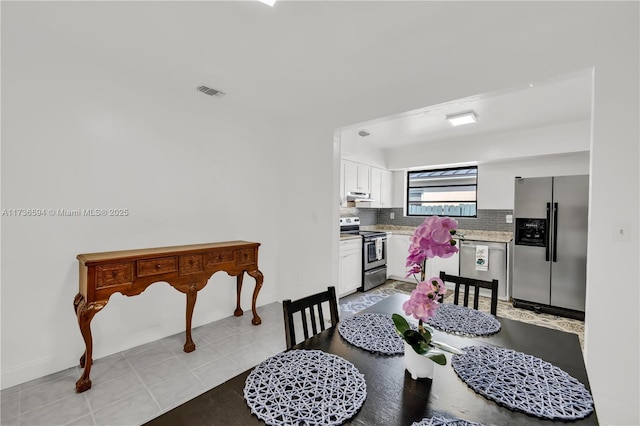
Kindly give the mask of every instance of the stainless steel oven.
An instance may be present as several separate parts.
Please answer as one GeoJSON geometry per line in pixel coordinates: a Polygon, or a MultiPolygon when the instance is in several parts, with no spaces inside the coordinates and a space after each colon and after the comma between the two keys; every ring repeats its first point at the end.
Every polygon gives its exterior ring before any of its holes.
{"type": "Polygon", "coordinates": [[[386,281],[387,271],[387,236],[385,232],[365,231],[359,232],[363,237],[363,286],[362,291],[367,291],[382,284],[386,281]]]}
{"type": "Polygon", "coordinates": [[[387,271],[387,236],[385,232],[371,231],[360,231],[360,222],[358,217],[350,217],[346,218],[340,218],[340,233],[361,235],[363,240],[362,279],[363,284],[359,291],[366,291],[376,287],[382,284],[386,281],[387,271]]]}
{"type": "Polygon", "coordinates": [[[375,233],[371,235],[363,235],[363,270],[368,271],[382,266],[386,266],[387,248],[387,237],[385,233],[375,233]]]}

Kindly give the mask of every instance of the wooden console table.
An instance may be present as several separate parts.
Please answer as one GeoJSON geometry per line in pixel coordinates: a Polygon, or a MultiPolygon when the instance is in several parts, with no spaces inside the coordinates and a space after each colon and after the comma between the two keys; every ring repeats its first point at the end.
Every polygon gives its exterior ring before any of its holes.
{"type": "Polygon", "coordinates": [[[244,315],[240,305],[240,298],[244,271],[254,278],[256,282],[252,298],[253,325],[262,324],[256,310],[256,301],[263,282],[263,276],[258,267],[258,248],[261,243],[241,241],[230,241],[215,243],[83,254],[77,256],[79,263],[79,292],[75,297],[73,303],[81,333],[85,343],[85,351],[80,360],[80,366],[85,369],[76,384],[76,392],[81,393],[91,388],[90,372],[92,364],[92,337],[90,323],[95,314],[104,308],[112,294],[118,292],[127,296],[139,295],[150,285],[156,282],[166,282],[179,291],[186,294],[186,342],[183,350],[190,353],[196,349],[191,334],[191,321],[198,291],[205,287],[210,277],[217,271],[224,271],[237,278],[237,304],[233,315],[238,316],[244,315]]]}

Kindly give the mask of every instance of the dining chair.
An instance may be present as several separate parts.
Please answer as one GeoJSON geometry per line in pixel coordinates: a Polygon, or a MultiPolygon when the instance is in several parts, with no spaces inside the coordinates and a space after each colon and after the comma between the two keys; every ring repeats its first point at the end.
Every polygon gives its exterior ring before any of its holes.
{"type": "Polygon", "coordinates": [[[470,288],[474,287],[473,308],[478,311],[480,287],[491,291],[490,313],[495,316],[497,314],[498,292],[498,280],[487,281],[471,278],[452,275],[447,274],[443,271],[441,271],[439,277],[444,282],[450,282],[455,284],[454,295],[454,304],[459,305],[460,293],[461,287],[464,287],[464,294],[463,305],[468,308],[469,302],[470,288]]]}
{"type": "Polygon", "coordinates": [[[331,286],[325,291],[318,293],[293,301],[290,299],[283,300],[283,310],[285,330],[286,346],[287,350],[292,348],[297,343],[294,323],[295,315],[299,311],[302,322],[303,335],[305,339],[317,334],[321,331],[325,330],[325,321],[323,307],[323,303],[328,302],[331,326],[335,325],[339,322],[338,306],[335,287],[331,286]],[[311,325],[311,335],[309,332],[309,325],[311,325]],[[309,320],[307,317],[307,311],[309,314],[309,320]]]}

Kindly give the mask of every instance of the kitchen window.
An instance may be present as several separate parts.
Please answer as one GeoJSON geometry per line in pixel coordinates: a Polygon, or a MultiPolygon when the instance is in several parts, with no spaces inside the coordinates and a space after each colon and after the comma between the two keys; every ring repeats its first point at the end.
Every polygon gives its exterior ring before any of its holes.
{"type": "Polygon", "coordinates": [[[467,167],[424,170],[407,172],[407,185],[406,212],[407,216],[428,216],[433,215],[457,217],[477,217],[477,165],[467,167]]]}

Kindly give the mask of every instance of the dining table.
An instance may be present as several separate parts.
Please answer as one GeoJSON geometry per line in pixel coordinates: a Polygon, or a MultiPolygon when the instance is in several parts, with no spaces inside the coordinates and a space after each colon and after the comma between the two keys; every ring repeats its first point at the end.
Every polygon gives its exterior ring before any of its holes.
{"type": "MultiPolygon", "coordinates": [[[[440,417],[463,420],[487,426],[574,424],[578,426],[598,424],[595,408],[585,417],[568,421],[541,418],[497,403],[474,391],[461,379],[452,366],[452,354],[446,353],[447,365],[435,365],[433,378],[416,380],[406,371],[403,354],[391,355],[371,352],[351,344],[340,335],[337,325],[311,337],[295,346],[293,350],[316,350],[335,355],[353,364],[364,377],[366,384],[366,398],[356,413],[343,424],[360,425],[409,426],[424,419],[440,417]]],[[[578,381],[590,393],[590,388],[580,342],[576,334],[566,332],[497,316],[501,330],[489,336],[473,337],[434,330],[434,339],[458,348],[473,346],[508,349],[538,358],[560,369],[578,381]]],[[[266,424],[253,413],[245,400],[244,387],[254,367],[146,423],[149,426],[262,425],[266,424]]],[[[395,313],[403,314],[402,305],[409,295],[396,293],[363,310],[358,314],[372,313],[389,315],[395,313]]]]}

